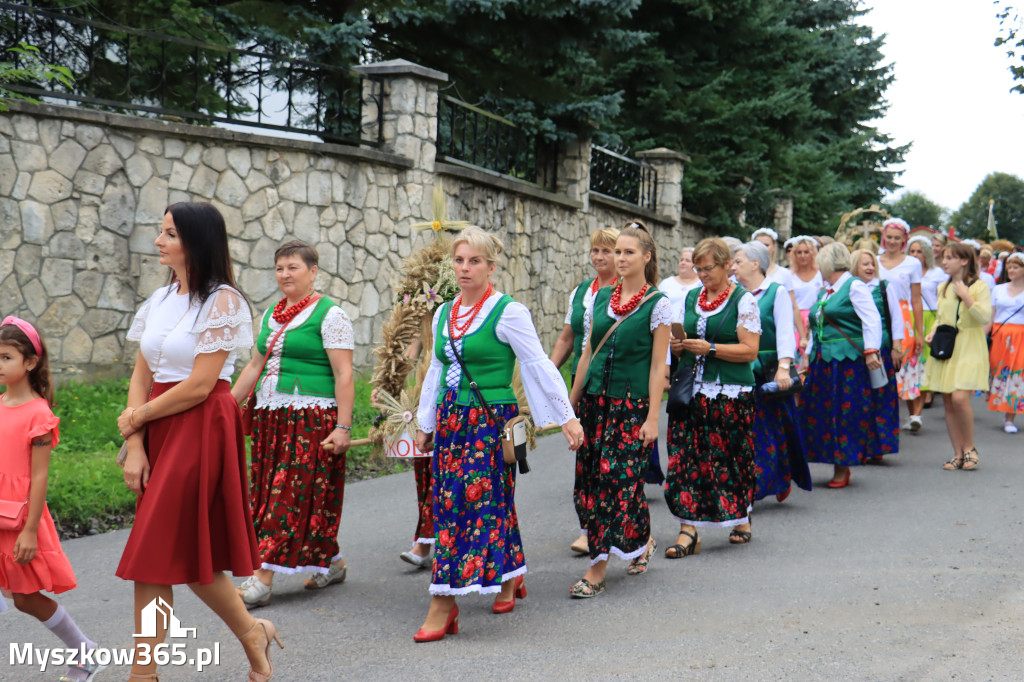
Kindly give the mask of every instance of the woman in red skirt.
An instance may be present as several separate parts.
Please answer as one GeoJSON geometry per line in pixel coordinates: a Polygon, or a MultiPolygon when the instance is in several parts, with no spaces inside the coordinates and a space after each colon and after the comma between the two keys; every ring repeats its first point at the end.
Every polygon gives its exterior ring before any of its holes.
{"type": "MultiPolygon", "coordinates": [[[[173,606],[173,585],[185,584],[224,621],[242,644],[251,666],[249,680],[264,682],[274,673],[269,658],[270,639],[278,639],[272,623],[251,617],[226,572],[249,576],[259,564],[249,502],[240,414],[229,388],[237,349],[252,347],[252,321],[247,301],[235,286],[223,217],[212,205],[201,203],[177,203],[166,210],[157,240],[160,263],[171,268],[170,284],[155,291],[138,312],[126,338],[140,342],[139,355],[130,384],[127,407],[118,419],[118,428],[128,445],[123,479],[138,496],[135,520],[116,574],[134,582],[135,633],[144,633],[143,614],[150,604],[173,606]]],[[[155,635],[135,638],[137,655],[131,679],[157,679],[155,663],[141,664],[165,638],[164,619],[158,618],[155,635]]]]}

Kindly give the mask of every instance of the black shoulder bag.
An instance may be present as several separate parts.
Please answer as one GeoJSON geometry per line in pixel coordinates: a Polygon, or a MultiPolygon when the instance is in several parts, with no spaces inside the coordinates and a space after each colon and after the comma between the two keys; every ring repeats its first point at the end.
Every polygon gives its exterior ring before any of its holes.
{"type": "MultiPolygon", "coordinates": [[[[529,473],[530,469],[527,460],[527,447],[524,430],[522,439],[513,437],[513,421],[524,421],[524,417],[518,415],[499,427],[502,431],[502,440],[503,458],[506,464],[511,464],[514,460],[518,465],[519,473],[524,474],[529,473]]],[[[483,396],[477,384],[473,379],[466,364],[454,343],[452,336],[452,324],[449,316],[449,325],[448,341],[453,353],[468,381],[470,388],[490,418],[497,425],[499,423],[494,412],[483,396]]]]}
{"type": "Polygon", "coordinates": [[[930,347],[930,351],[931,357],[941,360],[946,360],[950,359],[954,351],[956,339],[958,332],[959,311],[962,300],[957,302],[956,319],[954,325],[938,325],[935,329],[930,347]]]}
{"type": "MultiPolygon", "coordinates": [[[[671,378],[667,407],[668,414],[672,415],[689,405],[692,399],[696,374],[698,363],[703,364],[704,356],[697,356],[693,365],[680,363],[671,378]]],[[[704,337],[710,343],[714,341],[728,315],[726,314],[742,295],[736,296],[734,291],[728,302],[717,327],[710,337],[704,337]]]]}

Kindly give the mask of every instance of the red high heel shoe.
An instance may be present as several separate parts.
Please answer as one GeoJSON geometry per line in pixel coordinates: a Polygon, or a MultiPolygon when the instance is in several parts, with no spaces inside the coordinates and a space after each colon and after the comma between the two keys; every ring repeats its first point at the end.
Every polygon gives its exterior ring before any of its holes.
{"type": "Polygon", "coordinates": [[[514,610],[515,604],[517,598],[525,598],[527,594],[524,583],[524,577],[522,575],[515,577],[515,587],[513,591],[513,597],[511,601],[499,601],[496,596],[492,609],[493,613],[500,614],[508,613],[514,610]]]}
{"type": "Polygon", "coordinates": [[[454,605],[451,610],[447,621],[443,629],[432,631],[428,631],[421,628],[415,633],[413,638],[415,642],[424,642],[437,641],[443,639],[446,634],[457,634],[459,630],[458,623],[459,610],[457,605],[454,605]]]}
{"type": "Polygon", "coordinates": [[[831,480],[826,484],[828,488],[836,489],[841,488],[848,486],[850,481],[851,475],[851,471],[852,470],[848,469],[846,475],[843,479],[839,480],[831,480]]]}

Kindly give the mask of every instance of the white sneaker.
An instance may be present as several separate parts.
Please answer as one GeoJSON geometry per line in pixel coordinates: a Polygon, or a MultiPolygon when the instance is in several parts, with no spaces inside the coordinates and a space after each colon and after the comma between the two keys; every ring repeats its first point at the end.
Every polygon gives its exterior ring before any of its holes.
{"type": "Polygon", "coordinates": [[[910,416],[909,421],[909,429],[912,433],[916,433],[920,431],[923,425],[921,416],[910,416]]]}
{"type": "Polygon", "coordinates": [[[1010,434],[1018,433],[1019,429],[1013,422],[1004,422],[1003,431],[1010,434]]]}

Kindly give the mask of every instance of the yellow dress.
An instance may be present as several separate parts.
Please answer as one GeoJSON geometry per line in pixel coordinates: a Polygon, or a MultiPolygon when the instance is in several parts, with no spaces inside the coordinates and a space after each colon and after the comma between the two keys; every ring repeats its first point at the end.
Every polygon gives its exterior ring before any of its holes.
{"type": "Polygon", "coordinates": [[[940,290],[935,322],[932,329],[943,324],[952,325],[956,322],[958,329],[953,355],[947,360],[928,359],[924,384],[937,393],[949,393],[956,390],[989,390],[989,354],[983,326],[990,322],[992,310],[990,290],[982,280],[976,280],[968,289],[974,304],[969,308],[957,297],[951,284],[940,290]],[[957,323],[957,306],[960,302],[959,319],[957,323]]]}

